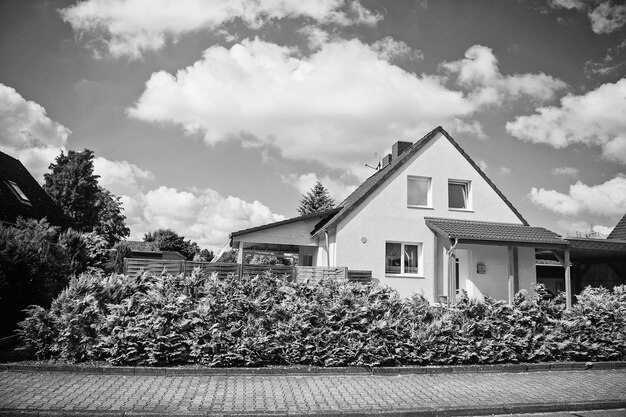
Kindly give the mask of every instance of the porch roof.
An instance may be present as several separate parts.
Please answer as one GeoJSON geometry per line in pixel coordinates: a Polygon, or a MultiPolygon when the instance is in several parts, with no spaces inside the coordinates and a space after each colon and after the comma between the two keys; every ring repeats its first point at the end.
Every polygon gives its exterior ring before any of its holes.
{"type": "Polygon", "coordinates": [[[438,234],[450,239],[457,239],[462,243],[467,243],[491,245],[504,245],[527,246],[546,248],[565,248],[568,243],[555,233],[542,227],[536,227],[519,224],[474,221],[439,218],[427,218],[425,220],[426,225],[432,230],[438,234]]]}

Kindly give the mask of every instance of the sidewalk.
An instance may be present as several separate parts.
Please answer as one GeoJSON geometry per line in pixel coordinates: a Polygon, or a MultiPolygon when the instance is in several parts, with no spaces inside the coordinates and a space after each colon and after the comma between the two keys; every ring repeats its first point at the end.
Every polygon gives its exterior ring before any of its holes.
{"type": "Polygon", "coordinates": [[[136,375],[132,373],[100,374],[85,372],[56,372],[11,369],[0,373],[0,415],[105,415],[109,416],[172,415],[344,415],[418,415],[422,416],[473,415],[621,408],[626,407],[626,369],[606,369],[517,372],[477,372],[382,375],[360,373],[287,375],[283,374],[235,375],[136,375]]]}

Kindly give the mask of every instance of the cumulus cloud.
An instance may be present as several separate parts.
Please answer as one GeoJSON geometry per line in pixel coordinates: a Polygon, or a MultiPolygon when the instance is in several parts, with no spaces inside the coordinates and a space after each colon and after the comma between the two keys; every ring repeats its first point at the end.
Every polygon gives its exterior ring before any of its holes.
{"type": "Polygon", "coordinates": [[[301,18],[319,24],[335,24],[345,26],[356,24],[373,25],[383,17],[362,6],[358,0],[307,0],[293,1],[221,0],[214,1],[194,0],[178,0],[174,2],[167,0],[87,0],[61,10],[61,16],[81,37],[86,38],[96,54],[101,54],[102,50],[115,57],[127,56],[133,58],[137,58],[147,51],[155,51],[162,48],[168,42],[176,42],[186,34],[202,30],[223,31],[222,25],[239,19],[250,27],[259,27],[271,20],[290,18],[301,18]]]}
{"type": "Polygon", "coordinates": [[[597,34],[606,34],[620,29],[626,22],[626,6],[616,1],[612,1],[590,0],[586,1],[578,0],[550,0],[549,5],[553,8],[562,8],[579,11],[586,13],[590,21],[593,32],[597,34]]]}
{"type": "Polygon", "coordinates": [[[38,181],[43,181],[43,176],[49,165],[65,146],[71,130],[52,120],[47,116],[46,111],[41,105],[25,99],[13,88],[0,84],[0,150],[20,160],[38,181]]]}
{"type": "Polygon", "coordinates": [[[579,169],[572,167],[556,167],[551,171],[553,175],[566,176],[576,177],[579,173],[579,169]]]}
{"type": "Polygon", "coordinates": [[[552,99],[558,91],[566,87],[565,83],[558,79],[542,73],[536,74],[525,74],[503,75],[498,66],[498,61],[491,48],[480,45],[475,45],[466,50],[464,59],[441,64],[443,69],[456,76],[456,81],[463,87],[470,91],[470,96],[478,105],[499,104],[508,99],[518,99],[524,97],[532,99],[538,102],[542,102],[552,99]]]}
{"type": "Polygon", "coordinates": [[[358,185],[350,185],[340,180],[334,179],[329,176],[319,177],[314,173],[308,173],[299,175],[295,174],[286,175],[282,177],[283,182],[293,186],[302,194],[308,193],[319,180],[329,192],[330,195],[338,205],[342,201],[356,189],[358,185]]]}
{"type": "Polygon", "coordinates": [[[588,16],[592,25],[592,29],[595,33],[600,34],[609,33],[619,29],[626,23],[626,6],[622,4],[618,5],[613,4],[609,1],[600,3],[595,9],[589,11],[588,16]]]}
{"type": "MultiPolygon", "coordinates": [[[[163,71],[153,73],[137,103],[127,111],[129,116],[147,122],[176,124],[183,127],[188,134],[201,134],[207,144],[236,139],[250,145],[275,147],[284,157],[297,160],[313,160],[334,168],[356,169],[369,159],[372,153],[388,147],[390,138],[417,139],[434,126],[442,124],[452,131],[485,136],[479,123],[465,121],[482,107],[474,100],[468,99],[463,92],[448,88],[443,77],[431,75],[417,75],[406,71],[382,58],[376,49],[357,40],[332,39],[322,44],[320,49],[305,58],[297,50],[256,39],[247,39],[229,48],[214,46],[204,52],[202,59],[174,74],[163,71]]],[[[505,79],[504,84],[517,85],[499,74],[491,79],[505,79]]],[[[508,87],[513,95],[528,88],[508,87]]]]}
{"type": "Polygon", "coordinates": [[[626,165],[626,78],[617,82],[604,84],[596,89],[580,96],[568,95],[562,98],[559,107],[554,106],[537,108],[536,114],[518,117],[513,121],[506,124],[506,129],[508,133],[520,139],[535,143],[545,143],[557,148],[561,148],[574,144],[583,144],[589,146],[600,146],[604,157],[626,165]]]}
{"type": "Polygon", "coordinates": [[[228,241],[229,233],[235,231],[273,222],[283,220],[284,216],[272,213],[270,209],[258,201],[247,202],[237,197],[220,195],[217,191],[210,189],[193,189],[184,191],[164,186],[159,187],[133,196],[122,195],[122,201],[127,219],[126,223],[131,230],[131,239],[142,239],[144,234],[159,228],[171,228],[181,235],[196,242],[202,247],[217,251],[228,241]]]}
{"type": "Polygon", "coordinates": [[[622,215],[626,210],[626,176],[618,176],[604,183],[592,186],[589,186],[579,181],[571,186],[567,194],[561,193],[555,190],[538,189],[533,187],[529,195],[532,202],[538,206],[562,215],[577,215],[585,212],[597,215],[606,216],[613,216],[622,215]]]}
{"type": "Polygon", "coordinates": [[[136,165],[123,160],[121,161],[113,161],[97,156],[94,160],[94,173],[100,176],[99,180],[99,184],[116,195],[131,195],[141,190],[141,183],[144,181],[153,181],[154,177],[153,173],[149,171],[141,169],[136,165]]]}
{"type": "Polygon", "coordinates": [[[389,61],[401,58],[418,59],[423,59],[423,55],[421,51],[412,49],[404,41],[398,41],[388,35],[386,38],[378,40],[372,44],[372,49],[376,51],[381,59],[389,61]]]}
{"type": "Polygon", "coordinates": [[[228,233],[285,219],[280,215],[272,213],[270,209],[259,201],[249,202],[233,196],[223,196],[213,189],[199,189],[179,190],[175,188],[160,186],[154,189],[155,174],[127,161],[113,161],[98,157],[94,161],[94,172],[100,176],[99,184],[120,197],[127,225],[131,231],[131,239],[141,240],[145,234],[160,228],[171,228],[187,238],[196,242],[202,247],[217,251],[228,241],[228,233]]]}

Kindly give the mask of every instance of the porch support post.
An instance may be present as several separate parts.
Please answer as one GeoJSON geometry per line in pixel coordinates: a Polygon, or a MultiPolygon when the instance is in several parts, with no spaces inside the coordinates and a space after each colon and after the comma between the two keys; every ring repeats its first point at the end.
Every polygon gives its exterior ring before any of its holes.
{"type": "Polygon", "coordinates": [[[571,310],[572,304],[572,295],[571,274],[571,270],[570,253],[568,248],[566,248],[564,254],[565,279],[566,301],[566,308],[571,310]]]}
{"type": "Polygon", "coordinates": [[[239,244],[237,256],[237,264],[241,265],[242,263],[243,265],[243,258],[244,246],[244,242],[240,240],[239,244]]]}
{"type": "Polygon", "coordinates": [[[454,274],[455,273],[454,262],[454,253],[450,250],[447,255],[448,269],[448,292],[447,296],[448,300],[448,305],[450,305],[454,302],[456,290],[455,286],[456,282],[454,274]]]}
{"type": "Polygon", "coordinates": [[[513,304],[515,291],[515,270],[514,253],[514,249],[511,245],[507,247],[508,259],[508,303],[512,308],[513,304]]]}
{"type": "Polygon", "coordinates": [[[330,250],[329,235],[328,231],[325,231],[325,237],[326,249],[327,261],[327,265],[325,266],[329,267],[331,266],[330,263],[331,256],[330,255],[330,250]]]}
{"type": "Polygon", "coordinates": [[[453,243],[449,249],[446,249],[448,268],[448,305],[452,305],[455,301],[456,297],[456,277],[455,258],[454,251],[458,243],[458,238],[455,238],[453,243]]]}

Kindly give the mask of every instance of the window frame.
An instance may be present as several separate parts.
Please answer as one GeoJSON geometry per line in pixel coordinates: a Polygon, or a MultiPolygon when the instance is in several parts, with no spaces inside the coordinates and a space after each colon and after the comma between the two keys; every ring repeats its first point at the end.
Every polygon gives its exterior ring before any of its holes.
{"type": "Polygon", "coordinates": [[[5,183],[7,184],[9,188],[15,196],[21,203],[32,206],[32,204],[29,198],[28,197],[19,186],[18,184],[11,180],[7,180],[5,183]]]}
{"type": "Polygon", "coordinates": [[[406,197],[407,207],[412,208],[433,209],[432,194],[432,177],[419,176],[415,175],[408,175],[407,180],[406,197]],[[409,189],[411,180],[426,180],[428,188],[426,195],[426,205],[414,205],[409,203],[409,189]]]}
{"type": "Polygon", "coordinates": [[[471,181],[467,180],[452,179],[448,179],[448,187],[447,191],[448,201],[448,210],[453,211],[473,211],[473,207],[472,190],[471,181]],[[454,207],[450,207],[450,185],[460,185],[464,186],[466,191],[465,200],[465,208],[454,207]]]}
{"type": "Polygon", "coordinates": [[[384,275],[391,277],[423,277],[423,242],[412,242],[389,240],[384,242],[385,243],[384,264],[384,275]],[[400,244],[400,273],[387,272],[387,244],[400,244]],[[405,246],[417,246],[417,273],[405,273],[405,246]]]}

